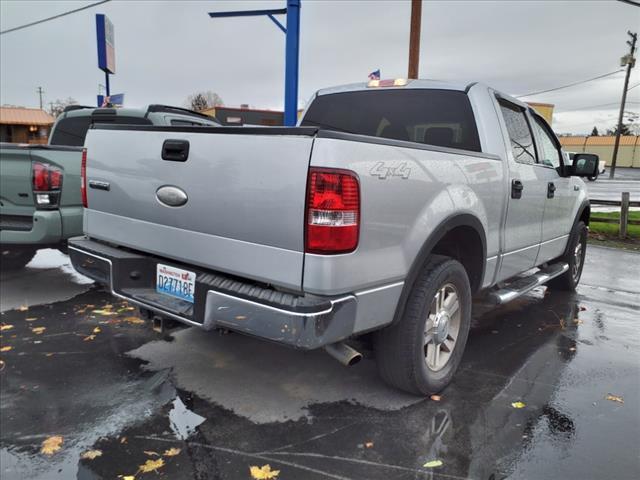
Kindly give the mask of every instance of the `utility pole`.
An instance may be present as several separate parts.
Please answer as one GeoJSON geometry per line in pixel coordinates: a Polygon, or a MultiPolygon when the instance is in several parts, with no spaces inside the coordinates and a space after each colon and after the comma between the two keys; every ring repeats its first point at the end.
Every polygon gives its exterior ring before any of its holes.
{"type": "Polygon", "coordinates": [[[634,55],[636,47],[637,37],[637,33],[633,33],[630,31],[626,32],[632,40],[626,42],[630,47],[630,53],[621,58],[621,66],[627,66],[625,79],[619,115],[616,135],[609,177],[612,180],[614,177],[621,133],[623,124],[623,118],[631,70],[635,65],[635,60],[634,55]]]}
{"type": "Polygon", "coordinates": [[[420,37],[421,29],[421,20],[422,0],[412,0],[411,5],[410,37],[409,54],[408,79],[417,79],[419,71],[420,37]]]}
{"type": "Polygon", "coordinates": [[[43,95],[44,91],[42,87],[40,85],[37,89],[37,91],[39,95],[39,102],[40,108],[42,111],[43,105],[43,95]]]}

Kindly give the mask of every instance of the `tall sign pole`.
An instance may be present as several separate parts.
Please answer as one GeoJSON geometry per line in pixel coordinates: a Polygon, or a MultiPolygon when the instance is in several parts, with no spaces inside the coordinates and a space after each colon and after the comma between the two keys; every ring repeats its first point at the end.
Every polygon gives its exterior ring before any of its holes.
{"type": "Polygon", "coordinates": [[[411,5],[410,37],[409,54],[408,79],[417,79],[419,72],[420,39],[421,29],[421,20],[422,0],[412,0],[411,5]]]}
{"type": "Polygon", "coordinates": [[[623,117],[626,100],[631,69],[635,66],[635,60],[634,55],[636,47],[637,37],[637,33],[633,33],[630,31],[626,32],[631,38],[632,40],[626,42],[630,47],[630,53],[621,58],[621,64],[622,66],[626,65],[627,67],[619,115],[616,135],[609,176],[610,180],[614,178],[621,133],[623,126],[623,117]]]}
{"type": "Polygon", "coordinates": [[[298,86],[299,78],[299,48],[300,0],[287,0],[286,48],[284,108],[284,126],[295,126],[297,121],[298,86]]]}
{"type": "Polygon", "coordinates": [[[282,9],[255,10],[222,12],[209,12],[208,15],[212,18],[245,17],[250,16],[266,16],[286,35],[285,56],[286,54],[285,65],[284,122],[284,126],[295,126],[297,122],[297,109],[299,74],[299,52],[300,18],[301,0],[287,0],[287,7],[282,9]],[[274,16],[286,14],[286,27],[279,22],[274,16]]]}

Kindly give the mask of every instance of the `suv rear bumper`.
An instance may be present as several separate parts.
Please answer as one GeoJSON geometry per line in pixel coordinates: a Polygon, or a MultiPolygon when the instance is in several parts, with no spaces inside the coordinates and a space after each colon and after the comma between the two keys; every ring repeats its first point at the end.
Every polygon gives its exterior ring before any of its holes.
{"type": "Polygon", "coordinates": [[[62,207],[52,210],[35,210],[32,216],[4,216],[8,219],[1,222],[0,235],[0,243],[4,245],[21,245],[46,246],[59,244],[69,237],[78,235],[82,233],[82,221],[83,209],[79,207],[62,207]]]}
{"type": "Polygon", "coordinates": [[[354,333],[357,316],[358,301],[356,293],[329,297],[309,295],[294,295],[229,276],[149,255],[116,248],[84,237],[77,237],[69,241],[69,254],[74,268],[83,274],[109,287],[113,295],[172,319],[206,329],[225,328],[302,349],[314,349],[346,339],[354,333]],[[194,304],[155,292],[156,268],[157,262],[196,272],[194,304]]]}

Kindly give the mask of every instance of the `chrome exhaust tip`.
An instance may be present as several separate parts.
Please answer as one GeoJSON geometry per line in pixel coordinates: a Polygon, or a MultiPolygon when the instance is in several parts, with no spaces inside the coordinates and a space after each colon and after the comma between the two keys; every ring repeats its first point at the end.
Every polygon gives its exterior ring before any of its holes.
{"type": "Polygon", "coordinates": [[[324,348],[326,352],[338,361],[345,366],[350,366],[354,365],[359,362],[362,358],[362,354],[354,349],[343,342],[339,342],[332,344],[326,345],[324,348]]]}

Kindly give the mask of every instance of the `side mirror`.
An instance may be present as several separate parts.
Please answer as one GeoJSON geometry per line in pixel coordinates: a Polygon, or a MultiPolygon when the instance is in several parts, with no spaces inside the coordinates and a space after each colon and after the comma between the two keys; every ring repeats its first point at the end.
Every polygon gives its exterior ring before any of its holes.
{"type": "Polygon", "coordinates": [[[595,154],[585,153],[576,153],[573,157],[571,172],[571,176],[588,177],[597,175],[599,166],[599,156],[595,154]]]}

